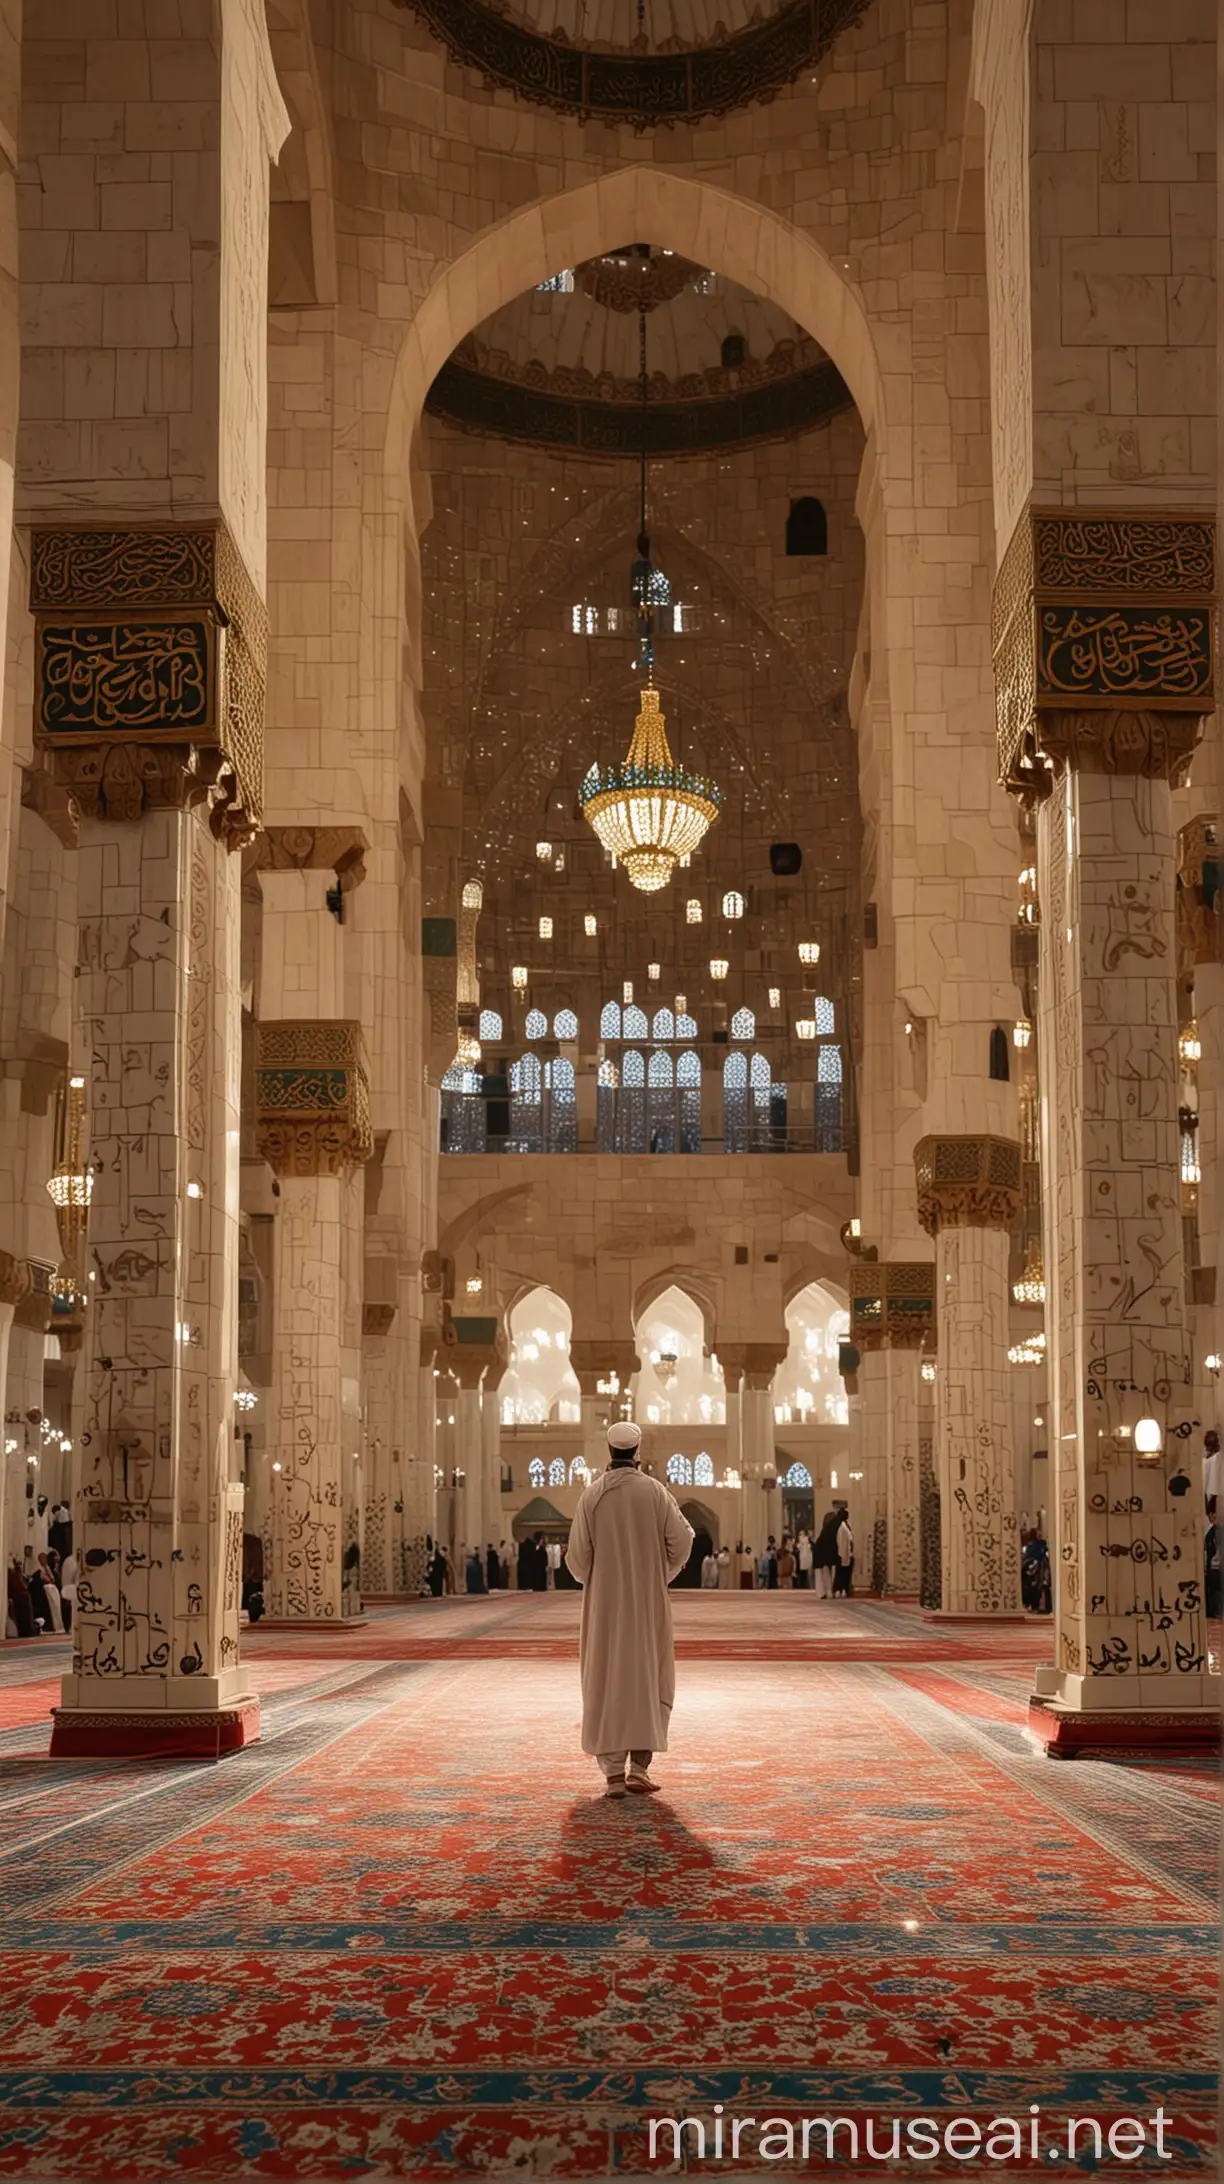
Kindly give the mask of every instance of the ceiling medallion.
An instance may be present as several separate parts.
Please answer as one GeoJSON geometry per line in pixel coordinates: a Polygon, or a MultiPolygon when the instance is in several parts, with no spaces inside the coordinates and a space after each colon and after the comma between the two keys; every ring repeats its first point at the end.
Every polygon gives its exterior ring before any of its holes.
{"type": "Polygon", "coordinates": [[[602,773],[593,765],[580,790],[581,811],[607,850],[614,855],[635,887],[644,892],[659,891],[668,883],[678,864],[696,850],[718,814],[722,794],[714,784],[675,765],[669,748],[657,690],[650,684],[641,692],[641,704],[628,754],[622,765],[602,773]]]}
{"type": "Polygon", "coordinates": [[[565,37],[541,35],[510,20],[486,0],[398,0],[420,18],[457,63],[478,69],[488,82],[522,98],[582,119],[619,123],[639,131],[720,116],[758,100],[769,100],[823,60],[839,37],[863,16],[868,0],[788,0],[774,14],[723,40],[688,50],[604,51],[572,45],[565,37]]]}

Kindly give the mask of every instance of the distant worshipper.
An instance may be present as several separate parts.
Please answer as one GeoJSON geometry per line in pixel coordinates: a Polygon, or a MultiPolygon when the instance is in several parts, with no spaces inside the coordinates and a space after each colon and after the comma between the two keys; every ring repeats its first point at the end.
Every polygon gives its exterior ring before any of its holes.
{"type": "Polygon", "coordinates": [[[565,1563],[584,1591],[580,1641],[580,1667],[583,1703],[582,1749],[598,1759],[609,1798],[659,1789],[647,1771],[653,1754],[666,1750],[675,1686],[674,1646],[667,1586],[686,1566],[695,1534],[667,1487],[639,1469],[640,1428],[625,1421],[608,1429],[609,1467],[584,1490],[571,1529],[565,1563]]]}
{"type": "Polygon", "coordinates": [[[465,1572],[466,1590],[468,1594],[483,1594],[487,1591],[483,1561],[478,1548],[473,1547],[466,1559],[465,1572]]]}

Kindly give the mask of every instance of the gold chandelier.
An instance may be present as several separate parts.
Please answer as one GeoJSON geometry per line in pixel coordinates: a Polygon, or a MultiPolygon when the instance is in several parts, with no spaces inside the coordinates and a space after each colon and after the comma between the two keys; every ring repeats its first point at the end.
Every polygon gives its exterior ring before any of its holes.
{"type": "Polygon", "coordinates": [[[693,854],[718,815],[722,794],[714,784],[675,765],[669,747],[657,691],[651,682],[643,691],[633,737],[624,763],[601,774],[594,764],[579,791],[582,811],[606,849],[623,865],[633,886],[651,893],[665,887],[679,863],[693,854]]]}
{"type": "Polygon", "coordinates": [[[1040,1305],[1045,1302],[1046,1292],[1043,1263],[1040,1243],[1034,1237],[1029,1243],[1023,1272],[1013,1285],[1013,1297],[1018,1305],[1040,1305]]]}

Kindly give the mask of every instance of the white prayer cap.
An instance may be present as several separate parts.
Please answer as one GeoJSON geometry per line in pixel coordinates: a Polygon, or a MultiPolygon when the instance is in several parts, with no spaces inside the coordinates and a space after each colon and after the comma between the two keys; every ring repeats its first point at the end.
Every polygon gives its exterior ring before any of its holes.
{"type": "Polygon", "coordinates": [[[634,1451],[639,1447],[641,1440],[641,1429],[633,1422],[619,1422],[609,1428],[607,1434],[607,1444],[611,1450],[621,1452],[634,1451]]]}

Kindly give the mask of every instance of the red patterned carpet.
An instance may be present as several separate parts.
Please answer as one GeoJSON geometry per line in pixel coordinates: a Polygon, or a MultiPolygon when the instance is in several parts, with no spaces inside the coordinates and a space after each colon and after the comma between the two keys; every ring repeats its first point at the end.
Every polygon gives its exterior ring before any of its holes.
{"type": "MultiPolygon", "coordinates": [[[[1058,1764],[1033,1755],[1023,1738],[1024,1697],[1047,1634],[1018,1624],[980,1633],[872,1602],[818,1603],[806,1596],[678,1595],[679,1695],[661,1797],[608,1804],[578,1746],[577,1599],[564,1595],[427,1602],[318,1640],[255,1632],[248,1642],[265,1702],[264,1741],[215,1768],[46,1761],[46,1715],[63,1649],[9,1645],[0,1650],[0,2033],[0,2175],[88,2184],[300,2179],[644,2175],[673,2168],[670,2132],[650,2159],[649,2117],[847,2118],[835,2141],[842,2174],[880,2174],[895,2120],[1023,2118],[1024,2156],[1004,2166],[1077,2177],[1096,2167],[1090,2130],[1067,2152],[1066,2117],[1148,2119],[1163,2107],[1165,2159],[1121,2164],[1177,2180],[1215,2176],[1217,1784],[1206,1765],[1058,1764]]],[[[990,2169],[942,2149],[911,2172],[941,2178],[990,2169]]],[[[749,2132],[739,2159],[686,2164],[758,2175],[803,2162],[755,2161],[749,2132]]],[[[827,2168],[818,2132],[807,2168],[827,2168]]]]}

